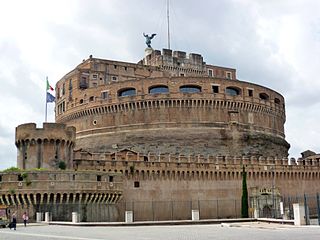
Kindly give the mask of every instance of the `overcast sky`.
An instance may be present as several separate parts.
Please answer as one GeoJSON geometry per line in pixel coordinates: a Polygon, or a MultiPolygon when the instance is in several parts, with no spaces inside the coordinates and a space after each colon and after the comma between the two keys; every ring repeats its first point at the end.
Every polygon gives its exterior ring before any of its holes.
{"type": "MultiPolygon", "coordinates": [[[[41,128],[45,117],[45,77],[49,76],[49,81],[52,86],[63,76],[91,54],[95,57],[130,62],[137,62],[144,56],[145,42],[142,33],[158,33],[152,43],[152,47],[158,49],[167,48],[166,23],[166,0],[51,0],[20,0],[0,0],[1,5],[0,24],[0,160],[0,169],[16,166],[15,127],[20,124],[34,122],[41,128]]],[[[287,120],[285,125],[286,139],[291,145],[289,157],[300,157],[300,153],[307,149],[320,153],[320,100],[319,96],[320,84],[319,74],[320,64],[320,0],[313,0],[170,0],[171,49],[202,54],[206,62],[210,64],[236,68],[238,79],[255,83],[274,89],[285,97],[287,120]]],[[[48,121],[54,122],[53,104],[48,104],[48,121]]]]}

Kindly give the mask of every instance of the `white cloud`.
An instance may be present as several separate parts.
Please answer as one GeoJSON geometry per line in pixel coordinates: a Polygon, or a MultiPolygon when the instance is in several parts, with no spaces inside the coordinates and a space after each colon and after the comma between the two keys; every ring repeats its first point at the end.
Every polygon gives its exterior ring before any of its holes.
{"type": "MultiPolygon", "coordinates": [[[[166,23],[166,1],[126,0],[109,1],[97,0],[92,1],[76,0],[50,0],[46,1],[36,0],[23,1],[12,0],[3,2],[1,6],[0,25],[1,32],[0,39],[0,107],[1,111],[0,124],[0,169],[14,165],[16,161],[16,152],[14,144],[14,132],[17,125],[27,122],[36,122],[40,127],[44,117],[44,99],[45,77],[49,75],[49,80],[52,85],[66,73],[71,70],[85,58],[92,54],[96,57],[136,62],[143,57],[144,41],[142,32],[158,34],[152,43],[154,48],[167,48],[166,23]]],[[[286,99],[287,115],[286,131],[287,139],[291,146],[290,154],[297,157],[300,152],[307,149],[319,151],[320,140],[318,138],[320,131],[317,123],[320,113],[315,110],[320,104],[318,93],[320,82],[317,78],[320,61],[320,18],[318,12],[320,1],[314,0],[281,0],[257,1],[249,0],[205,1],[177,0],[171,2],[171,48],[184,51],[201,53],[208,63],[236,68],[239,79],[267,86],[283,94],[286,99]]],[[[54,121],[52,103],[49,107],[49,120],[54,121]]]]}

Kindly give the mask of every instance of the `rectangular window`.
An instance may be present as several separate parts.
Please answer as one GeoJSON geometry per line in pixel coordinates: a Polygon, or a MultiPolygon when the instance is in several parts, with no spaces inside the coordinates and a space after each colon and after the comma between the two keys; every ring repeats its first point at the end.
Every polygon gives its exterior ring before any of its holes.
{"type": "Polygon", "coordinates": [[[213,77],[213,70],[212,69],[208,69],[208,75],[209,77],[213,77]]]}
{"type": "Polygon", "coordinates": [[[228,79],[232,79],[232,73],[230,72],[226,72],[226,78],[228,79]]]}
{"type": "Polygon", "coordinates": [[[117,77],[116,76],[112,76],[112,81],[117,81],[117,77]]]}
{"type": "Polygon", "coordinates": [[[140,182],[139,181],[135,181],[134,184],[134,188],[139,188],[140,186],[140,182]]]}
{"type": "Polygon", "coordinates": [[[65,102],[63,100],[62,105],[62,109],[64,113],[65,111],[65,102]]]}
{"type": "Polygon", "coordinates": [[[109,182],[113,182],[114,181],[114,177],[113,176],[109,176],[109,182]]]}
{"type": "Polygon", "coordinates": [[[102,175],[97,175],[97,181],[100,182],[102,177],[100,176],[102,175]]]}
{"type": "Polygon", "coordinates": [[[2,175],[0,175],[0,182],[2,182],[2,175]]]}
{"type": "Polygon", "coordinates": [[[72,180],[75,181],[75,175],[73,173],[72,180]]]}
{"type": "Polygon", "coordinates": [[[98,77],[98,75],[97,74],[93,74],[92,77],[92,79],[96,80],[98,77]]]}
{"type": "Polygon", "coordinates": [[[101,98],[103,99],[107,99],[108,97],[108,92],[106,91],[102,92],[101,93],[101,98]]]}
{"type": "Polygon", "coordinates": [[[248,89],[248,95],[249,97],[253,97],[253,90],[252,89],[248,89]]]}
{"type": "Polygon", "coordinates": [[[62,92],[62,96],[65,95],[65,83],[63,83],[62,92]]]}
{"type": "Polygon", "coordinates": [[[21,174],[19,174],[18,177],[18,181],[23,181],[23,178],[21,174]]]}
{"type": "Polygon", "coordinates": [[[219,93],[219,86],[215,85],[213,85],[212,88],[213,93],[219,93]]]}
{"type": "Polygon", "coordinates": [[[98,63],[94,63],[94,67],[93,65],[94,69],[94,70],[98,70],[98,65],[99,67],[98,63]]]}

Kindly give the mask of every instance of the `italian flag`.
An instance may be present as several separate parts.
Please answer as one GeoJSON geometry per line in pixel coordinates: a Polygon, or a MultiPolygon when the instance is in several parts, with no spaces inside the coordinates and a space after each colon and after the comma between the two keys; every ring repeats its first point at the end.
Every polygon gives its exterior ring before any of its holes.
{"type": "Polygon", "coordinates": [[[49,90],[53,91],[54,89],[49,83],[48,78],[47,81],[47,92],[49,90]]]}

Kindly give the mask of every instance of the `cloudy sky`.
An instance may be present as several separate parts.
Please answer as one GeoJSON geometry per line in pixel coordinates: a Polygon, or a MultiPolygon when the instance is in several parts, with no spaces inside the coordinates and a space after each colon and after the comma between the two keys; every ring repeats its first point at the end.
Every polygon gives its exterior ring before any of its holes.
{"type": "MultiPolygon", "coordinates": [[[[166,0],[36,0],[1,0],[0,28],[0,169],[16,165],[15,130],[16,125],[34,121],[40,128],[45,117],[45,79],[48,75],[50,84],[54,86],[60,78],[91,54],[95,57],[132,62],[137,62],[143,57],[145,45],[142,33],[158,33],[152,44],[153,48],[160,49],[167,47],[166,26],[166,0]]],[[[319,96],[320,84],[319,74],[320,64],[320,1],[315,0],[183,0],[170,0],[171,49],[199,53],[203,55],[207,63],[236,68],[238,79],[264,85],[281,93],[286,99],[287,121],[285,125],[287,141],[291,144],[290,157],[299,157],[301,152],[307,149],[320,153],[320,100],[319,96]]],[[[53,104],[48,106],[48,121],[54,121],[53,104]]]]}

